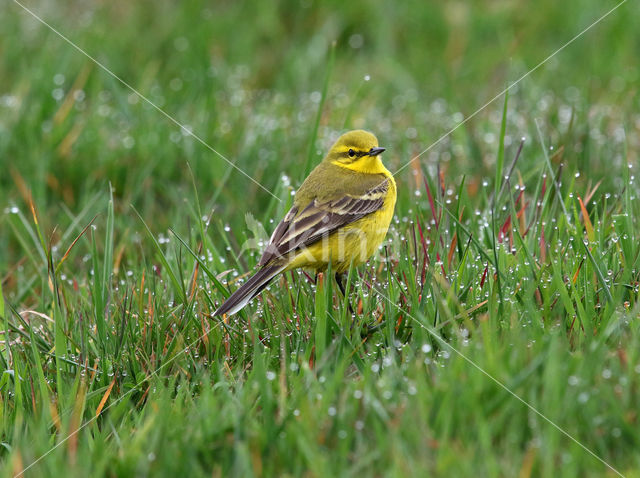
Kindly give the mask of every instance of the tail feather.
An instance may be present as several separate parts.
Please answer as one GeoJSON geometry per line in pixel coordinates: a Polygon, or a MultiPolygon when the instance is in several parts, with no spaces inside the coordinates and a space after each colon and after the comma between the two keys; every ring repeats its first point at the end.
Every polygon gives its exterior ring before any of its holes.
{"type": "Polygon", "coordinates": [[[264,267],[251,277],[239,288],[212,314],[216,316],[224,314],[231,315],[236,313],[244,307],[252,299],[262,291],[276,275],[282,271],[285,266],[270,266],[264,267]]]}

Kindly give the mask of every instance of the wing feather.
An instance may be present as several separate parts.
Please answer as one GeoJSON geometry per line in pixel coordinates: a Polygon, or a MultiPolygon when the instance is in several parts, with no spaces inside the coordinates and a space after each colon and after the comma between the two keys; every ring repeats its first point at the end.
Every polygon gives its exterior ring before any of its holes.
{"type": "Polygon", "coordinates": [[[303,247],[308,246],[332,233],[339,228],[356,221],[367,215],[380,209],[383,205],[389,185],[387,179],[361,196],[346,195],[335,200],[320,202],[316,199],[312,200],[301,212],[294,206],[276,228],[261,258],[259,265],[263,266],[273,260],[287,255],[303,247]]]}

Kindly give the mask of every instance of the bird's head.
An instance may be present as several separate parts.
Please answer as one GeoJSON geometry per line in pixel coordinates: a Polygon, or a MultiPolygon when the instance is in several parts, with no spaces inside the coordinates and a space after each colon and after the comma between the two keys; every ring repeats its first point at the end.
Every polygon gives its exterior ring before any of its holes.
{"type": "Polygon", "coordinates": [[[355,130],[343,134],[335,143],[331,148],[325,160],[342,167],[360,172],[378,174],[384,167],[380,160],[379,156],[386,148],[379,147],[377,138],[372,134],[363,130],[355,130]]]}

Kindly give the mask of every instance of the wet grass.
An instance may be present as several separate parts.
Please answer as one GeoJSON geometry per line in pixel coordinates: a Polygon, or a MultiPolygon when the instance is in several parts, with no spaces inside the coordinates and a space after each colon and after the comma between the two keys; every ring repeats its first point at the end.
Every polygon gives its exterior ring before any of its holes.
{"type": "Polygon", "coordinates": [[[0,6],[4,42],[0,57],[0,466],[3,475],[46,476],[282,475],[591,476],[640,474],[640,364],[639,115],[637,58],[639,14],[627,4],[579,40],[406,167],[410,160],[614,5],[586,2],[462,6],[389,3],[373,8],[357,4],[232,3],[212,8],[191,0],[177,7],[165,1],[151,4],[29,4],[36,12],[217,151],[212,152],[11,2],[0,6]],[[295,272],[282,275],[253,304],[226,322],[211,318],[212,311],[255,267],[261,243],[290,205],[293,191],[341,130],[360,127],[376,132],[400,189],[395,221],[378,256],[349,274],[348,292],[354,318],[331,280],[295,272]],[[232,168],[222,154],[264,186],[273,196],[232,168]]]}

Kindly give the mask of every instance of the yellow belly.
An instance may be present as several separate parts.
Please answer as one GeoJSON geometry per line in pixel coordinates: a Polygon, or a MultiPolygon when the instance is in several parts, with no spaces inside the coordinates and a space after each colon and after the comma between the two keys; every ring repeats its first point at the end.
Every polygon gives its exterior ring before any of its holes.
{"type": "Polygon", "coordinates": [[[347,271],[351,264],[358,265],[369,259],[375,252],[386,236],[394,211],[396,199],[396,191],[395,182],[391,178],[389,191],[382,208],[342,228],[321,240],[296,253],[286,270],[298,268],[310,268],[320,271],[325,270],[331,262],[333,271],[340,273],[347,271]]]}

